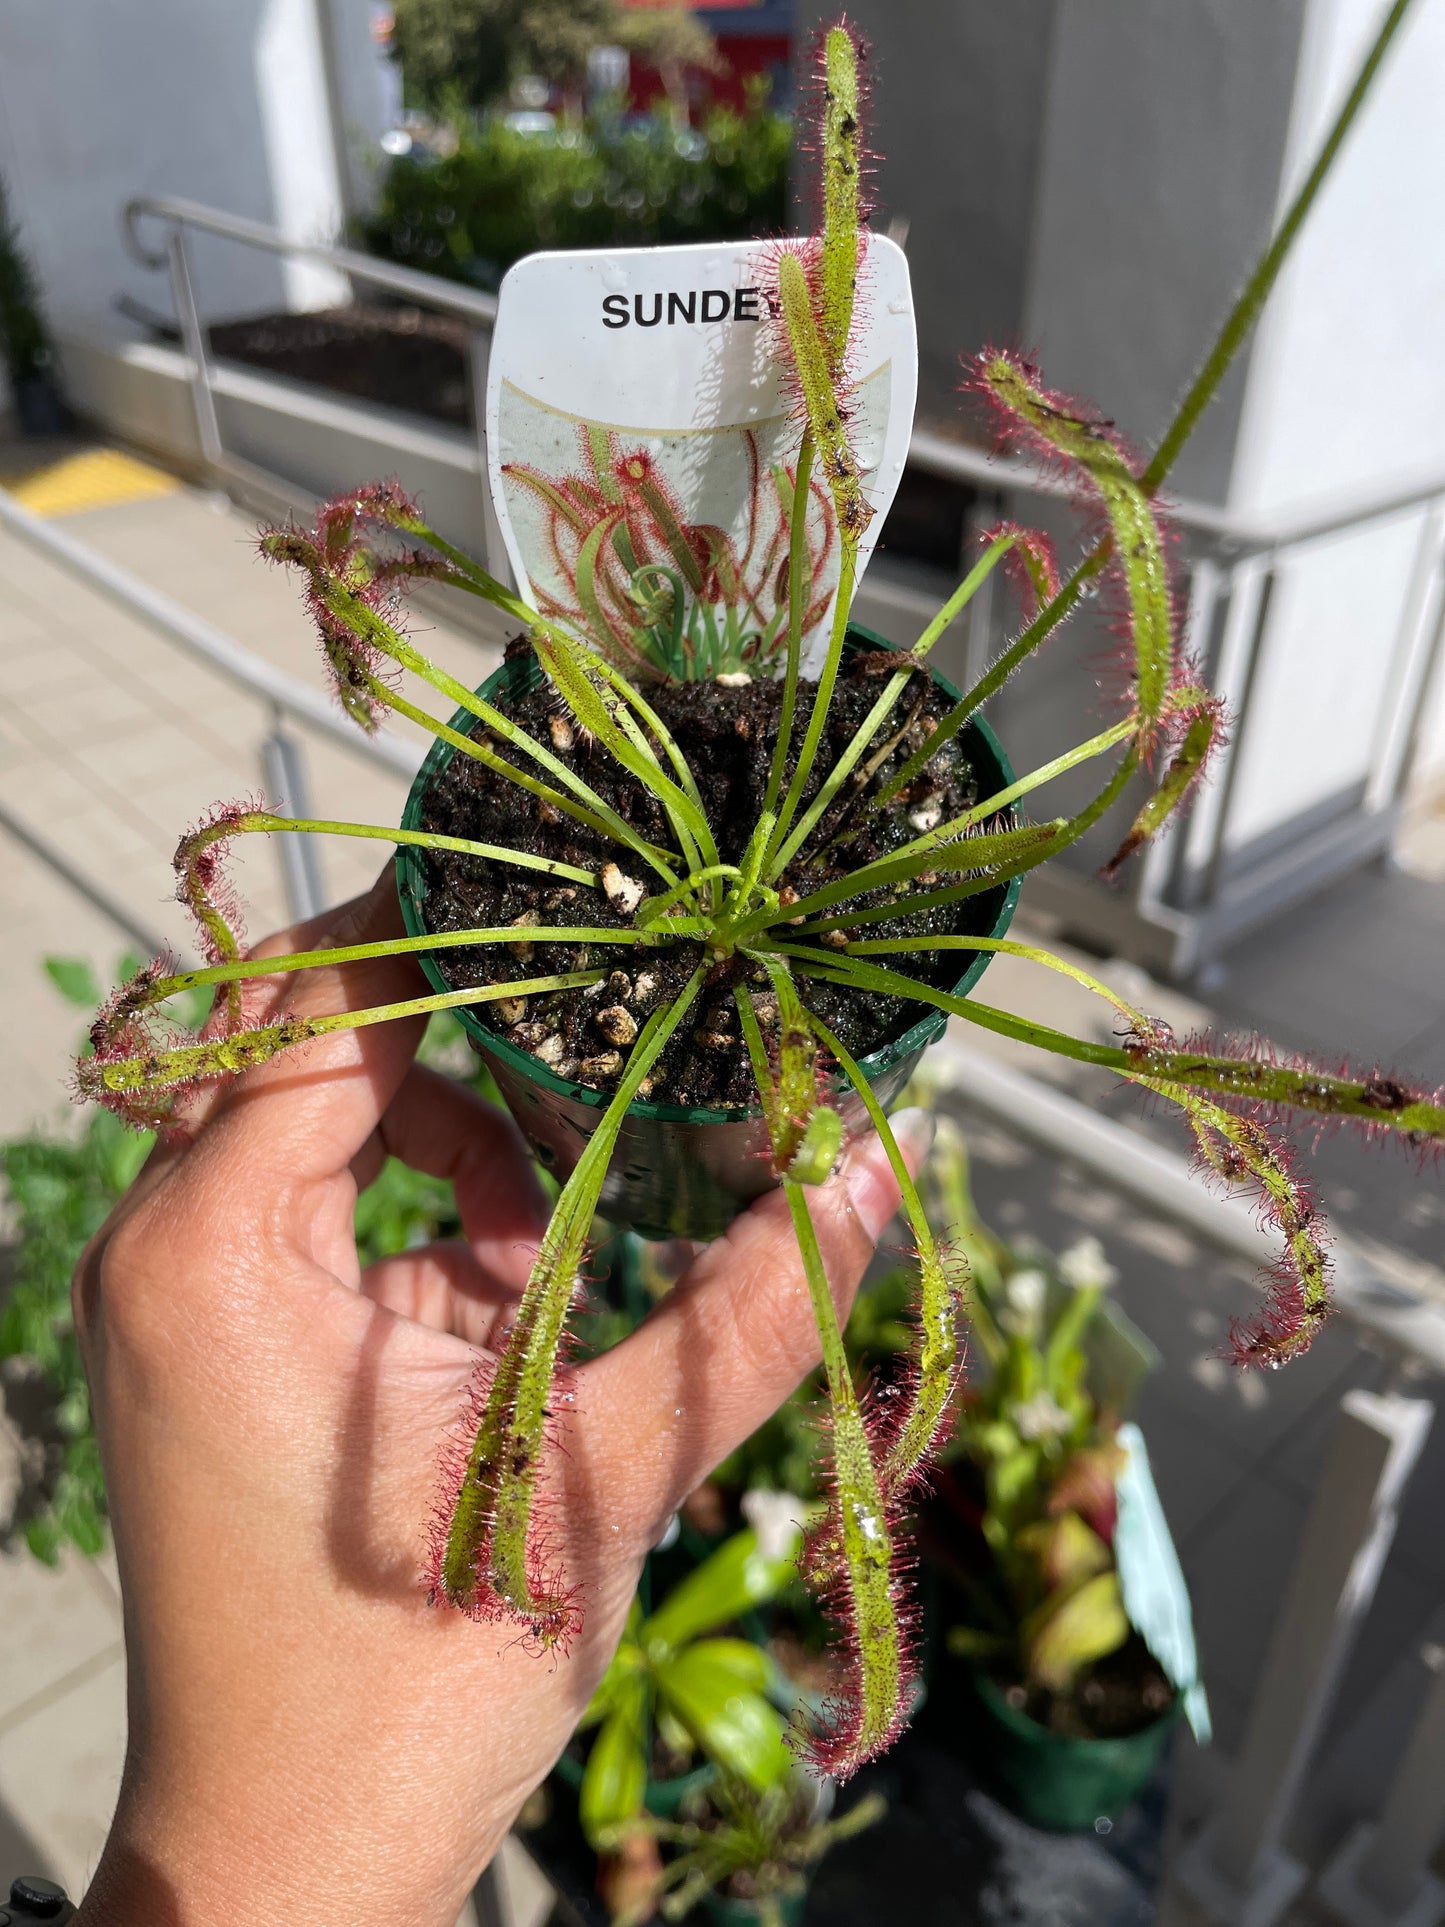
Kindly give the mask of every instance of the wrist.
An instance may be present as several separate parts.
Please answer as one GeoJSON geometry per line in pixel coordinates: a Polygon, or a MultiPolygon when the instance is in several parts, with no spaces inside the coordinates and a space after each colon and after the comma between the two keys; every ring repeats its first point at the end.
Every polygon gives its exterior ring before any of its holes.
{"type": "MultiPolygon", "coordinates": [[[[73,1918],[75,1927],[242,1927],[272,1927],[289,1920],[385,1919],[388,1927],[453,1927],[486,1858],[468,1868],[440,1849],[430,1853],[413,1838],[400,1843],[387,1839],[375,1813],[365,1818],[366,1791],[337,1782],[334,1800],[320,1825],[299,1822],[294,1805],[284,1818],[246,1813],[235,1803],[221,1816],[206,1813],[202,1799],[184,1811],[167,1811],[165,1802],[122,1798],[93,1880],[73,1918]]],[[[487,1844],[489,1858],[505,1829],[487,1844]]]]}

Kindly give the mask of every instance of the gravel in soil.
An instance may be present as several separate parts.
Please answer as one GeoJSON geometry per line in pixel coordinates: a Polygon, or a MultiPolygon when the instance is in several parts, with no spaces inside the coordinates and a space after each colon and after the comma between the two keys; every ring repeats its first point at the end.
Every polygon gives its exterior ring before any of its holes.
{"type": "MultiPolygon", "coordinates": [[[[432,932],[517,925],[516,944],[438,952],[440,970],[456,989],[607,966],[609,974],[599,985],[479,1007],[481,1021],[529,1050],[558,1075],[603,1091],[615,1087],[631,1042],[650,1012],[682,990],[703,954],[697,941],[678,940],[664,947],[571,945],[546,941],[546,926],[628,927],[632,914],[599,889],[457,852],[426,852],[426,924],[432,932]]],[[[979,800],[974,774],[957,741],[940,748],[921,775],[839,852],[825,848],[840,829],[856,826],[861,801],[881,788],[950,706],[945,693],[920,673],[907,686],[874,748],[895,742],[861,789],[847,783],[781,881],[803,897],[865,861],[888,853],[979,800]]],[[[736,687],[698,681],[649,690],[649,698],[694,773],[724,863],[738,863],[760,813],[779,722],[781,683],[768,679],[736,687]]],[[[546,856],[597,872],[612,862],[650,895],[664,886],[641,860],[461,753],[438,774],[422,801],[421,824],[428,830],[546,856]]],[[[715,967],[699,999],[659,1059],[645,1095],[654,1102],[715,1108],[747,1106],[757,1097],[736,1011],[735,986],[748,979],[758,986],[764,1025],[770,1016],[764,975],[744,958],[715,967]]],[[[646,788],[576,726],[551,684],[497,705],[578,772],[619,815],[651,842],[667,847],[674,841],[661,805],[646,788]]],[[[807,1002],[858,1058],[903,1035],[930,1007],[814,981],[804,984],[807,1002]]],[[[873,705],[899,656],[881,650],[854,656],[840,676],[805,800],[813,796],[873,705]]],[[[900,913],[861,930],[869,937],[896,938],[985,931],[992,921],[993,893],[922,912],[901,907],[930,884],[922,878],[895,887],[900,913]]],[[[969,959],[956,952],[904,954],[896,966],[940,987],[957,982],[969,959]]],[[[525,759],[479,722],[470,733],[512,762],[525,759]]],[[[815,686],[805,680],[799,688],[798,717],[807,719],[815,686]]],[[[889,901],[887,892],[874,892],[858,904],[889,901]]]]}

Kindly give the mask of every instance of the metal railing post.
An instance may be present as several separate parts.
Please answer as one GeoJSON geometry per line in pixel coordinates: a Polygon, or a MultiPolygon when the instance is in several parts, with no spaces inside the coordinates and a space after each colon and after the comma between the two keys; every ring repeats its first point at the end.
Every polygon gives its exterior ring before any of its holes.
{"type": "Polygon", "coordinates": [[[1222,1927],[1270,1927],[1284,1916],[1308,1875],[1281,1845],[1301,1782],[1350,1651],[1371,1603],[1397,1524],[1399,1499],[1423,1447],[1435,1411],[1431,1401],[1351,1390],[1341,1399],[1341,1418],[1328,1450],[1293,1571],[1265,1659],[1243,1743],[1234,1761],[1221,1807],[1182,1858],[1176,1875],[1181,1886],[1222,1927]]]}
{"type": "Polygon", "coordinates": [[[1434,1927],[1445,1918],[1445,1882],[1431,1872],[1428,1863],[1445,1830],[1445,1647],[1431,1645],[1420,1656],[1433,1675],[1419,1715],[1384,1802],[1378,1823],[1366,1823],[1353,1830],[1320,1879],[1317,1892],[1328,1908],[1350,1927],[1434,1927]]]}
{"type": "Polygon", "coordinates": [[[184,229],[178,221],[170,228],[167,245],[173,298],[184,347],[192,365],[192,392],[198,438],[203,458],[212,467],[220,467],[224,453],[210,380],[208,348],[196,301],[184,229]]]}
{"type": "MultiPolygon", "coordinates": [[[[313,816],[306,770],[304,747],[298,738],[286,732],[279,708],[274,714],[272,731],[262,743],[261,756],[264,782],[273,812],[295,819],[313,816]]],[[[288,913],[293,922],[303,922],[321,914],[328,906],[317,841],[310,833],[278,833],[276,843],[288,913]]]]}

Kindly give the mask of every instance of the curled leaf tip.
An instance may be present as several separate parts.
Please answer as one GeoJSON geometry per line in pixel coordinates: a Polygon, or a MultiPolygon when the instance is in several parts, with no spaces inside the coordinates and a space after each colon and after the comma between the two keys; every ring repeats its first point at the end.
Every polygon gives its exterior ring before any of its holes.
{"type": "Polygon", "coordinates": [[[1025,605],[1025,614],[1030,619],[1052,602],[1059,590],[1060,580],[1055,547],[1043,533],[1013,521],[1003,521],[983,531],[978,545],[985,549],[1004,540],[1009,544],[1001,565],[1020,591],[1025,605]]]}
{"type": "MultiPolygon", "coordinates": [[[[219,964],[239,958],[244,937],[240,899],[225,869],[229,839],[252,830],[266,830],[273,820],[258,797],[216,805],[178,841],[173,861],[177,879],[176,898],[192,914],[203,951],[209,963],[219,964]]],[[[240,984],[233,984],[226,990],[235,1019],[240,1020],[240,984]]]]}
{"type": "Polygon", "coordinates": [[[1172,689],[1164,705],[1161,735],[1173,752],[1157,787],[1140,809],[1122,842],[1100,871],[1105,881],[1113,881],[1132,856],[1148,844],[1191,800],[1209,764],[1227,738],[1225,701],[1194,682],[1172,689]]]}
{"type": "Polygon", "coordinates": [[[1135,459],[1113,423],[1095,416],[1067,395],[1044,386],[1036,367],[1022,355],[990,346],[967,365],[963,388],[981,397],[998,426],[1002,446],[1024,450],[1063,471],[1106,515],[1111,552],[1110,573],[1122,586],[1125,607],[1122,623],[1131,645],[1133,698],[1138,713],[1138,752],[1146,762],[1152,755],[1171,682],[1176,674],[1173,595],[1163,529],[1148,492],[1138,478],[1135,459]]]}

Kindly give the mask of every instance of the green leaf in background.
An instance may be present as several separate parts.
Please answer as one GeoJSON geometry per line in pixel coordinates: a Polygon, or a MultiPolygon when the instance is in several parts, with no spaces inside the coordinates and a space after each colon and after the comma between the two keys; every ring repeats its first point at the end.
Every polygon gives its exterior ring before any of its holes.
{"type": "Polygon", "coordinates": [[[693,1645],[655,1666],[654,1673],[658,1694],[709,1757],[759,1791],[784,1779],[792,1765],[784,1721],[775,1708],[739,1676],[736,1651],[745,1641],[705,1641],[693,1645]]]}
{"type": "MultiPolygon", "coordinates": [[[[70,1280],[82,1250],[139,1172],[154,1142],[152,1134],[132,1132],[108,1111],[92,1111],[82,1121],[40,1126],[0,1145],[0,1173],[8,1205],[12,1253],[7,1290],[0,1304],[0,1360],[17,1359],[45,1381],[46,1426],[39,1440],[44,1469],[19,1496],[18,1512],[0,1527],[22,1534],[32,1554],[53,1566],[69,1543],[89,1557],[103,1551],[108,1533],[105,1489],[70,1307],[70,1280]]],[[[459,1227],[451,1186],[391,1160],[357,1203],[356,1224],[362,1262],[455,1234],[459,1227]]],[[[455,1019],[434,1019],[420,1053],[423,1060],[482,1089],[482,1075],[455,1019]]],[[[93,1010],[103,994],[86,959],[55,956],[44,959],[45,972],[59,993],[78,1008],[93,1010]]],[[[210,1012],[211,991],[203,987],[167,1005],[171,1021],[196,1029],[210,1012]]],[[[145,959],[131,953],[117,964],[116,982],[132,978],[145,959]]]]}
{"type": "Polygon", "coordinates": [[[639,1674],[621,1683],[611,1697],[611,1709],[592,1744],[580,1788],[579,1815],[587,1842],[600,1852],[615,1844],[618,1833],[643,1809],[647,1770],[645,1735],[646,1687],[639,1674]]]}
{"type": "Polygon", "coordinates": [[[48,956],[42,961],[47,976],[68,1002],[88,1010],[94,1010],[102,1000],[103,992],[88,961],[83,958],[48,956]]]}
{"type": "Polygon", "coordinates": [[[1084,1667],[1117,1650],[1130,1635],[1130,1624],[1123,1605],[1117,1573],[1111,1568],[1083,1581],[1071,1591],[1051,1594],[1021,1627],[1021,1644],[1026,1674],[1030,1684],[1055,1692],[1066,1692],[1084,1667]]]}
{"type": "Polygon", "coordinates": [[[661,1608],[645,1621],[638,1639],[648,1653],[674,1650],[702,1634],[725,1625],[778,1594],[795,1574],[796,1544],[785,1558],[768,1559],[759,1551],[756,1533],[748,1528],[728,1540],[676,1586],[661,1608]]]}

